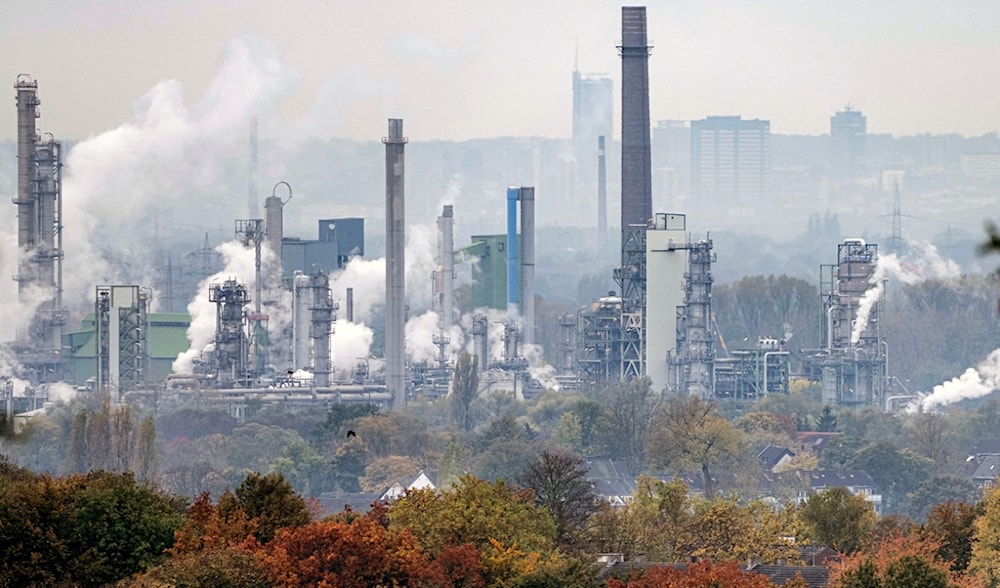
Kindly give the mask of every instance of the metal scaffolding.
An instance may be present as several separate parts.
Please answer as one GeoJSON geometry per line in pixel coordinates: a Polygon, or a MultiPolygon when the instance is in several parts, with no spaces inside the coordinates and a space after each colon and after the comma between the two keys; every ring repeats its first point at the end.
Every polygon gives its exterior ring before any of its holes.
{"type": "Polygon", "coordinates": [[[872,283],[878,263],[878,246],[859,239],[848,239],[838,245],[838,264],[821,266],[820,282],[822,340],[820,348],[803,350],[803,371],[808,378],[821,383],[823,403],[850,406],[883,405],[886,383],[886,357],[880,317],[884,284],[872,283]],[[866,323],[859,323],[859,309],[867,306],[866,323]],[[875,297],[863,306],[862,299],[875,297]]]}
{"type": "Polygon", "coordinates": [[[234,279],[228,279],[221,284],[215,283],[210,286],[209,299],[217,307],[214,359],[213,363],[216,385],[220,387],[247,386],[250,380],[249,351],[249,343],[245,328],[244,307],[251,302],[250,295],[245,286],[234,279]]]}
{"type": "Polygon", "coordinates": [[[124,393],[141,388],[146,382],[148,374],[149,354],[147,341],[148,325],[148,307],[151,297],[151,290],[134,285],[104,285],[96,287],[95,306],[95,329],[97,372],[96,389],[100,394],[113,395],[119,400],[124,393]]]}
{"type": "Polygon", "coordinates": [[[68,314],[62,303],[62,206],[61,181],[62,153],[61,144],[50,135],[43,139],[37,135],[36,120],[39,116],[37,82],[22,73],[15,82],[17,110],[17,195],[12,202],[17,206],[19,261],[15,279],[18,283],[18,299],[22,304],[34,306],[35,310],[25,329],[18,332],[13,348],[22,369],[21,376],[35,383],[52,382],[62,380],[64,364],[61,354],[61,336],[68,314]]]}

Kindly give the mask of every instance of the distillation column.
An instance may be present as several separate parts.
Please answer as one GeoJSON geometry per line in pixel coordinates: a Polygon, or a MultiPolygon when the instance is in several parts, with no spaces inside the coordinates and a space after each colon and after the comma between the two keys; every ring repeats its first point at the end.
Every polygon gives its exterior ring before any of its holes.
{"type": "Polygon", "coordinates": [[[384,138],[386,173],[386,302],[385,335],[386,380],[387,390],[393,397],[393,409],[402,410],[406,405],[404,332],[405,322],[405,249],[404,174],[405,170],[404,149],[407,140],[403,135],[403,119],[388,119],[388,136],[384,138]]]}
{"type": "Polygon", "coordinates": [[[329,278],[325,271],[318,270],[309,276],[313,297],[313,304],[311,308],[311,334],[313,353],[313,364],[314,382],[316,387],[329,387],[331,369],[330,338],[336,318],[335,311],[339,306],[333,302],[329,285],[329,278]]]}
{"type": "Polygon", "coordinates": [[[217,385],[224,387],[238,384],[246,386],[249,363],[249,347],[245,327],[244,307],[252,300],[245,286],[230,278],[221,284],[211,284],[209,292],[209,299],[217,307],[215,346],[215,369],[217,385]]]}
{"type": "Polygon", "coordinates": [[[309,332],[310,326],[310,314],[309,310],[311,302],[310,279],[308,275],[298,272],[293,276],[293,330],[292,365],[294,370],[301,370],[311,365],[309,332]]]}
{"type": "Polygon", "coordinates": [[[19,282],[19,300],[23,303],[28,301],[32,295],[31,290],[36,283],[38,269],[25,256],[30,256],[38,243],[37,226],[38,220],[34,190],[35,172],[35,155],[37,139],[36,120],[39,116],[38,109],[37,82],[23,74],[18,76],[15,86],[17,110],[17,156],[18,192],[14,202],[17,206],[18,230],[18,246],[21,256],[17,278],[19,282]]]}

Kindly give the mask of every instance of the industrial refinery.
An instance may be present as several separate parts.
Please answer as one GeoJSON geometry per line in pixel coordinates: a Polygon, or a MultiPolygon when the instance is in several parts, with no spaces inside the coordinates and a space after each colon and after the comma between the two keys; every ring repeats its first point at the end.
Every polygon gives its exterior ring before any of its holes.
{"type": "MultiPolygon", "coordinates": [[[[730,350],[720,338],[712,305],[714,249],[710,234],[692,234],[685,211],[654,211],[653,202],[647,30],[645,7],[623,7],[621,25],[621,141],[620,262],[611,275],[617,288],[558,319],[559,349],[548,350],[556,365],[545,364],[536,339],[536,204],[548,195],[532,185],[516,185],[495,193],[491,206],[506,210],[506,233],[473,235],[469,244],[455,244],[455,227],[464,218],[461,205],[443,204],[437,217],[436,267],[425,279],[432,303],[427,315],[416,315],[407,286],[406,137],[402,119],[389,118],[385,137],[385,230],[384,295],[379,303],[356,300],[351,265],[365,262],[365,217],[319,218],[316,241],[286,236],[285,210],[296,205],[293,178],[279,179],[263,204],[264,218],[239,218],[233,210],[231,241],[218,247],[226,268],[203,279],[185,312],[159,312],[152,284],[93,284],[88,315],[72,317],[64,299],[63,265],[73,263],[74,251],[64,251],[62,182],[62,143],[38,131],[40,85],[27,74],[16,78],[17,156],[18,296],[31,319],[6,346],[11,362],[3,391],[7,414],[37,410],[57,383],[122,402],[157,404],[216,403],[241,416],[250,402],[274,403],[289,407],[372,401],[399,411],[415,400],[434,402],[449,396],[453,369],[462,351],[477,358],[481,393],[506,389],[522,399],[546,389],[573,390],[644,378],[668,394],[740,400],[787,392],[793,374],[821,384],[824,404],[887,407],[888,359],[880,321],[883,286],[877,282],[878,245],[853,238],[837,244],[837,262],[821,267],[823,337],[794,360],[783,339],[762,334],[755,345],[730,350]],[[381,341],[377,351],[338,362],[338,330],[360,330],[381,341]],[[472,312],[458,312],[456,274],[469,274],[472,312]],[[368,326],[354,316],[358,302],[379,307],[381,316],[368,326]],[[410,329],[418,320],[433,326],[410,329]],[[12,381],[25,383],[15,393],[12,381]]],[[[609,248],[607,155],[610,139],[601,134],[590,148],[596,185],[598,245],[609,248]]],[[[248,210],[257,215],[258,178],[255,119],[251,127],[251,183],[248,210]]]]}

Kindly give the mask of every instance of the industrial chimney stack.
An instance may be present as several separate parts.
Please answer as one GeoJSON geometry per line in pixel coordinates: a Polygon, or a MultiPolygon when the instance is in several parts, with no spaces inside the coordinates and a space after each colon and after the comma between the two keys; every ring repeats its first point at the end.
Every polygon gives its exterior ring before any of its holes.
{"type": "Polygon", "coordinates": [[[648,60],[651,47],[647,44],[646,7],[624,6],[622,10],[622,43],[619,47],[622,63],[622,144],[621,227],[624,234],[631,225],[646,225],[652,217],[651,190],[651,159],[648,60]]]}
{"type": "Polygon", "coordinates": [[[404,149],[407,140],[403,135],[403,119],[388,119],[388,136],[384,138],[386,163],[386,302],[385,335],[386,380],[387,390],[393,397],[393,410],[405,409],[405,351],[404,347],[405,305],[404,287],[405,275],[404,149]]]}

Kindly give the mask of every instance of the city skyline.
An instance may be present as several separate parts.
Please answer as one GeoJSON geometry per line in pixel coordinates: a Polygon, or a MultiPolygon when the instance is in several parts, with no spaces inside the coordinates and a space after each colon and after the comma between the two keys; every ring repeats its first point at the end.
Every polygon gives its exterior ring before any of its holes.
{"type": "MultiPolygon", "coordinates": [[[[608,74],[615,86],[615,136],[619,134],[620,67],[617,53],[619,5],[596,0],[467,4],[448,1],[366,4],[292,1],[277,7],[231,5],[223,0],[108,3],[84,0],[47,4],[16,0],[5,5],[0,36],[7,53],[1,69],[12,84],[18,73],[29,73],[42,84],[44,129],[63,139],[83,139],[134,120],[151,88],[173,79],[177,99],[192,114],[219,92],[248,93],[247,87],[219,84],[220,68],[241,51],[247,69],[227,72],[244,84],[268,89],[259,99],[263,126],[294,137],[378,139],[386,116],[403,116],[413,140],[458,140],[498,136],[571,137],[573,62],[581,71],[608,74]]],[[[989,64],[1000,63],[1000,49],[992,40],[992,25],[1000,16],[1000,5],[976,1],[956,6],[938,2],[841,3],[833,13],[786,0],[773,0],[751,7],[735,2],[649,6],[651,120],[693,120],[727,114],[770,120],[775,134],[827,134],[830,114],[848,102],[867,114],[870,134],[958,133],[974,137],[997,130],[1000,112],[989,64]]],[[[0,139],[14,138],[13,120],[0,121],[0,139]]]]}

